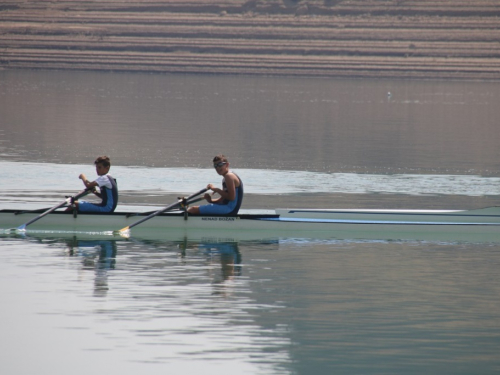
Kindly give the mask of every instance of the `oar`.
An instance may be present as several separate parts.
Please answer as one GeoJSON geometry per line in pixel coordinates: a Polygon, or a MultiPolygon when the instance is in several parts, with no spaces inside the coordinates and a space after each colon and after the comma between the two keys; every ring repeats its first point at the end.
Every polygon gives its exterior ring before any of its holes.
{"type": "Polygon", "coordinates": [[[123,235],[127,232],[132,228],[158,215],[162,213],[173,209],[181,205],[186,202],[188,202],[193,198],[204,193],[209,189],[205,188],[192,194],[186,198],[179,199],[178,201],[166,207],[152,213],[146,217],[128,226],[123,228],[118,231],[112,232],[115,234],[123,235]]]}
{"type": "MultiPolygon", "coordinates": [[[[141,215],[149,215],[154,213],[158,211],[156,210],[152,211],[151,211],[139,213],[135,212],[136,213],[127,213],[125,216],[128,218],[141,215]]],[[[182,200],[180,199],[184,200],[180,203],[184,203],[188,205],[202,200],[204,199],[203,197],[199,197],[195,199],[187,200],[187,198],[178,197],[180,198],[177,199],[182,200]]],[[[174,207],[170,209],[163,212],[170,212],[177,209],[177,207],[174,207]]]]}
{"type": "Polygon", "coordinates": [[[59,208],[60,208],[72,202],[72,200],[75,200],[88,194],[92,189],[85,189],[73,197],[69,197],[63,202],[49,209],[40,215],[36,217],[24,224],[23,224],[14,230],[21,231],[25,231],[27,226],[37,221],[43,217],[59,208]]]}
{"type": "Polygon", "coordinates": [[[48,208],[43,208],[32,210],[28,210],[18,211],[14,212],[14,215],[19,215],[29,213],[31,214],[42,213],[49,209],[50,209],[50,207],[48,208]]]}

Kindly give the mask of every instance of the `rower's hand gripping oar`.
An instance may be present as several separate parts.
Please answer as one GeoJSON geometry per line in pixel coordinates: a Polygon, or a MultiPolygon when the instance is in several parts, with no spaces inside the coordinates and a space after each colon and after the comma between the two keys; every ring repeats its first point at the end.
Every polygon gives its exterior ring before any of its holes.
{"type": "Polygon", "coordinates": [[[42,213],[42,214],[34,218],[15,229],[17,231],[25,231],[27,226],[37,221],[52,212],[58,209],[59,208],[66,206],[65,205],[73,203],[76,200],[88,194],[93,189],[86,189],[75,195],[76,196],[66,198],[66,200],[42,213]]]}
{"type": "Polygon", "coordinates": [[[173,209],[177,207],[181,206],[187,202],[188,203],[195,197],[206,192],[209,189],[205,188],[185,198],[179,199],[179,201],[157,211],[152,213],[146,217],[128,226],[123,228],[118,231],[112,233],[122,235],[127,235],[130,229],[146,221],[162,213],[173,209]]]}

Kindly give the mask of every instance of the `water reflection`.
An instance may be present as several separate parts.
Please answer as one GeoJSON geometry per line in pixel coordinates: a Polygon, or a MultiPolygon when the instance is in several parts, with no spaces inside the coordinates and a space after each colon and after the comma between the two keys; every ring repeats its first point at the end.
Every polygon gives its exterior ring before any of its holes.
{"type": "MultiPolygon", "coordinates": [[[[29,305],[41,322],[37,326],[50,328],[67,346],[80,347],[83,331],[92,333],[77,355],[92,353],[92,363],[103,353],[118,362],[188,367],[194,365],[211,367],[214,363],[256,374],[349,373],[369,372],[383,361],[379,372],[391,374],[411,372],[408,357],[419,373],[436,373],[438,363],[469,374],[475,366],[482,374],[498,368],[497,346],[499,321],[497,267],[499,257],[498,246],[380,242],[315,241],[237,242],[215,237],[195,241],[189,238],[179,241],[146,241],[138,239],[93,240],[82,235],[64,238],[53,235],[35,235],[15,242],[25,244],[23,251],[9,251],[7,242],[2,244],[0,255],[1,275],[30,275],[16,278],[16,287],[29,279],[34,285],[18,294],[14,303],[7,304],[8,316],[23,316],[23,324],[35,320],[23,311],[23,300],[37,301],[29,305]],[[104,344],[96,344],[96,337],[102,339],[104,344]],[[53,326],[47,319],[53,316],[53,326]]],[[[28,350],[33,351],[36,340],[28,340],[28,350]]],[[[201,368],[190,368],[190,373],[208,372],[201,368]]],[[[51,351],[61,350],[57,344],[52,343],[51,351]]],[[[38,330],[28,335],[31,339],[38,330]]],[[[120,374],[133,374],[130,370],[120,374]]]]}
{"type": "Polygon", "coordinates": [[[221,273],[220,278],[215,278],[214,283],[220,283],[228,280],[232,280],[236,277],[241,275],[242,266],[241,265],[242,258],[239,249],[239,244],[236,242],[202,242],[189,245],[187,241],[180,245],[184,257],[186,254],[186,249],[190,246],[196,247],[207,256],[207,261],[211,264],[220,263],[221,267],[221,273]]]}
{"type": "Polygon", "coordinates": [[[0,153],[5,160],[65,163],[85,163],[100,150],[109,150],[115,165],[134,165],[156,167],[198,168],[206,166],[208,158],[221,146],[238,168],[301,170],[324,172],[476,174],[498,176],[499,167],[497,142],[500,130],[498,126],[500,86],[497,82],[412,81],[396,80],[345,80],[226,76],[174,75],[83,72],[6,71],[0,71],[0,110],[2,117],[0,153]],[[76,135],[80,141],[71,143],[66,140],[76,135]],[[219,137],[224,133],[224,145],[219,137]]]}
{"type": "MultiPolygon", "coordinates": [[[[236,277],[241,276],[242,269],[241,264],[242,257],[237,242],[217,242],[213,241],[205,242],[190,242],[187,238],[181,242],[160,242],[144,241],[150,246],[156,246],[159,248],[178,248],[180,257],[185,258],[189,256],[189,251],[195,249],[206,256],[206,262],[209,266],[210,277],[214,288],[213,294],[218,294],[226,296],[230,290],[226,282],[234,281],[236,277]],[[220,272],[215,272],[216,267],[211,267],[220,264],[220,272]]],[[[79,239],[76,235],[69,239],[61,239],[61,241],[67,248],[66,253],[71,257],[81,257],[82,271],[88,272],[92,270],[95,274],[94,289],[94,296],[98,297],[102,297],[106,296],[109,289],[108,280],[108,272],[115,269],[117,253],[117,240],[99,240],[79,239]]],[[[133,240],[137,244],[140,240],[133,240]]]]}
{"type": "MultiPolygon", "coordinates": [[[[92,234],[74,234],[34,232],[29,234],[23,233],[3,234],[2,237],[20,238],[41,244],[62,245],[65,249],[65,253],[70,257],[81,259],[81,266],[80,271],[87,272],[95,272],[94,291],[94,297],[105,297],[109,289],[108,280],[109,272],[115,269],[118,255],[118,242],[128,242],[138,246],[145,246],[162,251],[170,251],[177,249],[179,258],[184,265],[188,264],[187,259],[194,253],[203,254],[213,286],[222,285],[226,282],[234,281],[238,277],[242,275],[242,256],[237,241],[224,239],[210,238],[204,241],[193,241],[186,238],[182,241],[171,241],[143,240],[136,238],[127,239],[123,238],[106,236],[105,239],[92,239],[92,234]],[[220,272],[215,272],[218,265],[220,272]]],[[[214,289],[214,294],[221,294],[225,296],[226,288],[214,289]]],[[[278,248],[278,240],[272,241],[278,248]]]]}
{"type": "MultiPolygon", "coordinates": [[[[2,235],[3,240],[14,240],[32,249],[31,254],[45,253],[43,266],[39,256],[23,258],[23,267],[43,269],[42,278],[36,281],[50,286],[52,299],[36,309],[56,318],[57,322],[68,321],[62,331],[68,342],[78,342],[80,333],[89,330],[96,336],[104,339],[119,352],[126,353],[126,361],[147,364],[175,364],[184,366],[214,360],[226,366],[245,368],[247,373],[287,373],[284,369],[289,361],[288,347],[291,343],[283,324],[273,328],[260,325],[257,312],[271,311],[282,308],[279,303],[260,304],[252,293],[250,274],[244,275],[243,249],[259,248],[261,244],[229,241],[219,238],[201,240],[165,241],[115,238],[111,239],[95,238],[87,234],[65,235],[61,233],[33,233],[22,236],[16,234],[2,235]]],[[[98,352],[103,348],[89,340],[84,346],[89,350],[98,352]]],[[[263,248],[273,250],[279,247],[279,242],[262,243],[263,248]]]]}
{"type": "Polygon", "coordinates": [[[68,240],[62,240],[67,247],[67,252],[69,256],[78,257],[82,258],[82,271],[95,271],[94,292],[94,296],[99,297],[105,297],[109,289],[108,282],[108,272],[114,269],[115,267],[117,251],[117,245],[115,240],[79,240],[76,236],[68,240]]]}

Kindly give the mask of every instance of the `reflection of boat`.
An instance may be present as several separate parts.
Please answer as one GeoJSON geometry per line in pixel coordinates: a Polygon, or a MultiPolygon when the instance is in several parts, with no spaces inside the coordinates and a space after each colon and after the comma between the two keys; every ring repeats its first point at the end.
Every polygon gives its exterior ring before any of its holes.
{"type": "MultiPolygon", "coordinates": [[[[183,238],[198,239],[208,239],[212,238],[231,241],[282,238],[340,239],[414,240],[488,242],[500,242],[500,206],[482,209],[464,211],[448,210],[324,210],[278,209],[269,213],[245,213],[234,217],[220,216],[186,216],[178,212],[161,214],[148,220],[132,229],[132,235],[136,237],[179,240],[183,238]]],[[[63,212],[54,212],[30,225],[27,231],[41,231],[97,232],[102,233],[115,231],[132,224],[145,215],[115,212],[111,214],[79,214],[76,218],[71,214],[63,212]]],[[[5,229],[19,226],[36,216],[38,213],[25,213],[16,215],[16,210],[0,210],[0,227],[5,229]]]]}

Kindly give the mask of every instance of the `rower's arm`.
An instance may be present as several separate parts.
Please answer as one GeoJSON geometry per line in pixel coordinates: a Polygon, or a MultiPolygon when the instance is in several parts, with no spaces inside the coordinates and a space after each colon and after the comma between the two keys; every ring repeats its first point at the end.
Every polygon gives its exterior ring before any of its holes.
{"type": "Polygon", "coordinates": [[[212,187],[211,189],[215,192],[220,195],[219,199],[212,201],[215,203],[219,200],[224,200],[233,201],[236,197],[236,190],[235,181],[237,178],[235,175],[231,174],[227,174],[225,177],[225,181],[227,189],[227,191],[225,191],[221,189],[212,187]]]}
{"type": "Polygon", "coordinates": [[[85,174],[80,174],[79,178],[83,181],[83,185],[84,184],[86,188],[95,190],[95,187],[98,187],[98,183],[95,181],[90,182],[86,177],[85,174]]]}

